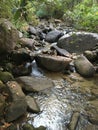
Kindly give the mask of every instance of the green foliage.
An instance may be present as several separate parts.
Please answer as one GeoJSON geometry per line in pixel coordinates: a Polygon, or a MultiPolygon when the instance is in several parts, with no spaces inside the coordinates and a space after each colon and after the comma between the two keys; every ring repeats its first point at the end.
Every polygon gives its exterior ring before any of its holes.
{"type": "Polygon", "coordinates": [[[0,0],[0,17],[6,18],[12,21],[18,29],[22,30],[24,26],[27,26],[27,24],[37,25],[38,24],[38,20],[37,17],[42,18],[62,18],[63,14],[65,20],[69,25],[73,25],[75,28],[85,30],[98,32],[98,22],[97,24],[98,18],[98,0],[39,0],[41,1],[37,0],[0,0]]]}
{"type": "Polygon", "coordinates": [[[4,18],[11,19],[13,16],[12,12],[13,4],[13,0],[0,0],[0,18],[4,18]]]}
{"type": "Polygon", "coordinates": [[[43,1],[40,5],[37,6],[40,8],[36,8],[37,13],[36,13],[38,17],[43,18],[48,18],[46,17],[51,18],[52,17],[57,18],[61,18],[62,17],[64,12],[64,8],[62,2],[65,0],[45,0],[47,1],[43,1]]]}
{"type": "Polygon", "coordinates": [[[71,21],[72,21],[72,23],[75,28],[85,30],[94,32],[98,32],[98,4],[95,4],[91,1],[93,0],[84,0],[84,1],[80,3],[74,7],[73,11],[67,11],[65,16],[67,16],[68,20],[71,21]]]}
{"type": "Polygon", "coordinates": [[[27,23],[29,24],[36,25],[38,24],[38,20],[35,14],[34,15],[35,7],[33,5],[33,1],[31,0],[0,0],[0,18],[6,18],[13,22],[14,24],[19,30],[23,29],[24,28],[22,27],[27,25],[27,23]]]}
{"type": "Polygon", "coordinates": [[[14,9],[14,19],[13,20],[17,28],[22,29],[22,27],[26,25],[28,22],[28,24],[37,25],[38,23],[37,17],[36,17],[34,13],[35,9],[32,4],[34,4],[29,0],[18,0],[17,2],[16,0],[16,5],[17,5],[14,9]]]}

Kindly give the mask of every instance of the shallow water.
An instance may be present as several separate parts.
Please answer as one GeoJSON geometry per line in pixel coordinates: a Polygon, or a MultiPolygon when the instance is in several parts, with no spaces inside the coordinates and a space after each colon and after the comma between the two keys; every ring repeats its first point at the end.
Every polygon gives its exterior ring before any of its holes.
{"type": "Polygon", "coordinates": [[[72,73],[71,75],[65,75],[61,73],[55,73],[44,70],[43,70],[37,66],[36,62],[34,61],[32,64],[32,71],[31,75],[42,77],[43,76],[50,78],[54,81],[55,86],[51,89],[45,90],[34,95],[33,93],[33,95],[35,98],[37,102],[40,107],[41,112],[39,114],[35,114],[29,113],[28,116],[28,122],[33,125],[34,125],[34,127],[44,126],[48,129],[46,130],[98,130],[98,110],[98,106],[94,106],[94,102],[93,105],[90,102],[98,100],[98,75],[95,75],[94,78],[85,79],[80,76],[76,73],[72,73]],[[93,120],[91,122],[91,120],[93,116],[93,120]]]}

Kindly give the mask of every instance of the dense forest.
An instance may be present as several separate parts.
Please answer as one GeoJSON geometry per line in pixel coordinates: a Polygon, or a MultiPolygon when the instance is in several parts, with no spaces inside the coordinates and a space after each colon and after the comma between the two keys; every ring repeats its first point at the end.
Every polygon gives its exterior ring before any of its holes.
{"type": "Polygon", "coordinates": [[[86,30],[87,31],[98,32],[97,29],[98,31],[98,0],[39,0],[41,1],[37,0],[0,0],[0,17],[6,18],[13,22],[17,28],[19,28],[27,24],[28,23],[35,25],[38,23],[38,18],[59,18],[63,20],[65,22],[69,23],[69,25],[74,27],[78,29],[86,30]]]}

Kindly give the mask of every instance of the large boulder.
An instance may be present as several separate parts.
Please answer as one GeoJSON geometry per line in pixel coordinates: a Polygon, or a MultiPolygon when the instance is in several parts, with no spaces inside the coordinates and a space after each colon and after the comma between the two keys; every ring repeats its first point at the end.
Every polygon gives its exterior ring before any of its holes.
{"type": "Polygon", "coordinates": [[[8,105],[5,111],[6,113],[5,114],[5,118],[7,122],[10,122],[15,120],[21,116],[26,113],[27,108],[27,104],[24,93],[23,92],[20,86],[17,82],[13,81],[9,81],[8,83],[7,81],[7,85],[6,83],[7,87],[9,96],[8,99],[9,103],[8,101],[8,105]]]}
{"type": "Polygon", "coordinates": [[[47,55],[38,55],[38,57],[37,55],[35,59],[38,65],[50,71],[58,72],[56,71],[60,72],[58,71],[63,71],[69,64],[72,60],[70,59],[72,58],[69,58],[61,56],[55,56],[51,55],[53,56],[47,55]]]}
{"type": "Polygon", "coordinates": [[[19,38],[19,33],[12,24],[12,23],[10,22],[6,19],[2,19],[4,18],[0,19],[0,54],[7,52],[10,52],[14,49],[19,38]]]}
{"type": "Polygon", "coordinates": [[[54,31],[50,31],[46,36],[45,40],[50,43],[57,42],[60,37],[64,35],[63,34],[62,32],[57,30],[52,30],[54,31]]]}
{"type": "Polygon", "coordinates": [[[29,76],[23,76],[19,77],[16,79],[17,81],[25,91],[34,92],[38,92],[45,89],[54,87],[54,82],[53,84],[52,80],[49,79],[44,77],[37,77],[31,76],[33,77],[29,76]]]}
{"type": "Polygon", "coordinates": [[[71,53],[82,53],[86,50],[92,49],[98,42],[98,34],[93,33],[81,32],[71,32],[67,34],[66,34],[62,37],[60,38],[57,44],[57,46],[70,52],[71,53]]]}
{"type": "Polygon", "coordinates": [[[91,77],[95,74],[95,70],[94,67],[88,60],[85,56],[81,55],[82,56],[78,56],[76,60],[74,62],[76,70],[79,74],[85,77],[91,77]]]}

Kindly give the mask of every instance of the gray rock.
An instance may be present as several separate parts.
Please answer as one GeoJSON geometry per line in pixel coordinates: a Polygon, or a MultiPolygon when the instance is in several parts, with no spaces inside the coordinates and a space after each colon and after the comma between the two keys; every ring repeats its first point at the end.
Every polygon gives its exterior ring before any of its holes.
{"type": "Polygon", "coordinates": [[[57,30],[52,30],[54,31],[50,31],[46,36],[45,40],[50,43],[57,42],[60,37],[64,35],[63,34],[62,32],[57,30]]]}
{"type": "Polygon", "coordinates": [[[57,51],[59,55],[67,57],[72,57],[72,56],[69,52],[64,49],[62,49],[55,45],[53,45],[52,48],[53,48],[57,51]]]}
{"type": "Polygon", "coordinates": [[[6,113],[5,118],[7,122],[10,122],[15,120],[21,116],[26,113],[27,105],[24,93],[23,93],[21,88],[19,84],[17,82],[13,81],[9,81],[8,83],[7,81],[7,88],[9,93],[7,94],[9,94],[9,98],[8,99],[10,103],[9,103],[7,108],[6,109],[6,113]]]}
{"type": "Polygon", "coordinates": [[[34,39],[26,38],[22,38],[18,41],[20,42],[22,47],[27,47],[31,50],[34,50],[34,46],[35,40],[34,39]]]}
{"type": "Polygon", "coordinates": [[[76,60],[74,62],[76,70],[79,74],[85,77],[91,77],[95,74],[95,70],[93,65],[90,63],[86,57],[81,55],[82,56],[78,56],[76,60]]]}
{"type": "Polygon", "coordinates": [[[34,92],[38,92],[45,89],[49,88],[54,87],[54,83],[52,82],[53,81],[47,78],[40,77],[36,77],[32,76],[33,77],[29,76],[22,76],[20,77],[19,77],[16,79],[19,84],[21,85],[24,90],[34,92]]]}
{"type": "Polygon", "coordinates": [[[28,110],[36,113],[40,112],[40,107],[39,109],[37,102],[36,104],[36,100],[32,97],[30,96],[26,96],[27,106],[28,106],[28,110]]]}
{"type": "Polygon", "coordinates": [[[29,26],[28,31],[30,34],[37,35],[38,34],[38,30],[32,26],[29,26]]]}
{"type": "Polygon", "coordinates": [[[93,33],[81,32],[71,32],[67,34],[66,34],[62,37],[60,38],[57,44],[57,46],[63,49],[66,49],[68,52],[73,53],[78,53],[78,54],[82,53],[86,50],[93,49],[91,48],[95,47],[96,43],[98,43],[98,34],[93,33]]]}
{"type": "Polygon", "coordinates": [[[13,23],[11,23],[6,19],[1,18],[0,21],[0,53],[10,52],[15,48],[16,44],[19,39],[19,33],[14,27],[12,24],[13,23]]]}
{"type": "Polygon", "coordinates": [[[63,71],[69,64],[72,60],[69,58],[68,58],[61,56],[55,56],[51,55],[53,56],[47,55],[38,55],[35,59],[38,65],[43,67],[48,70],[56,72],[59,71],[63,71]]]}

